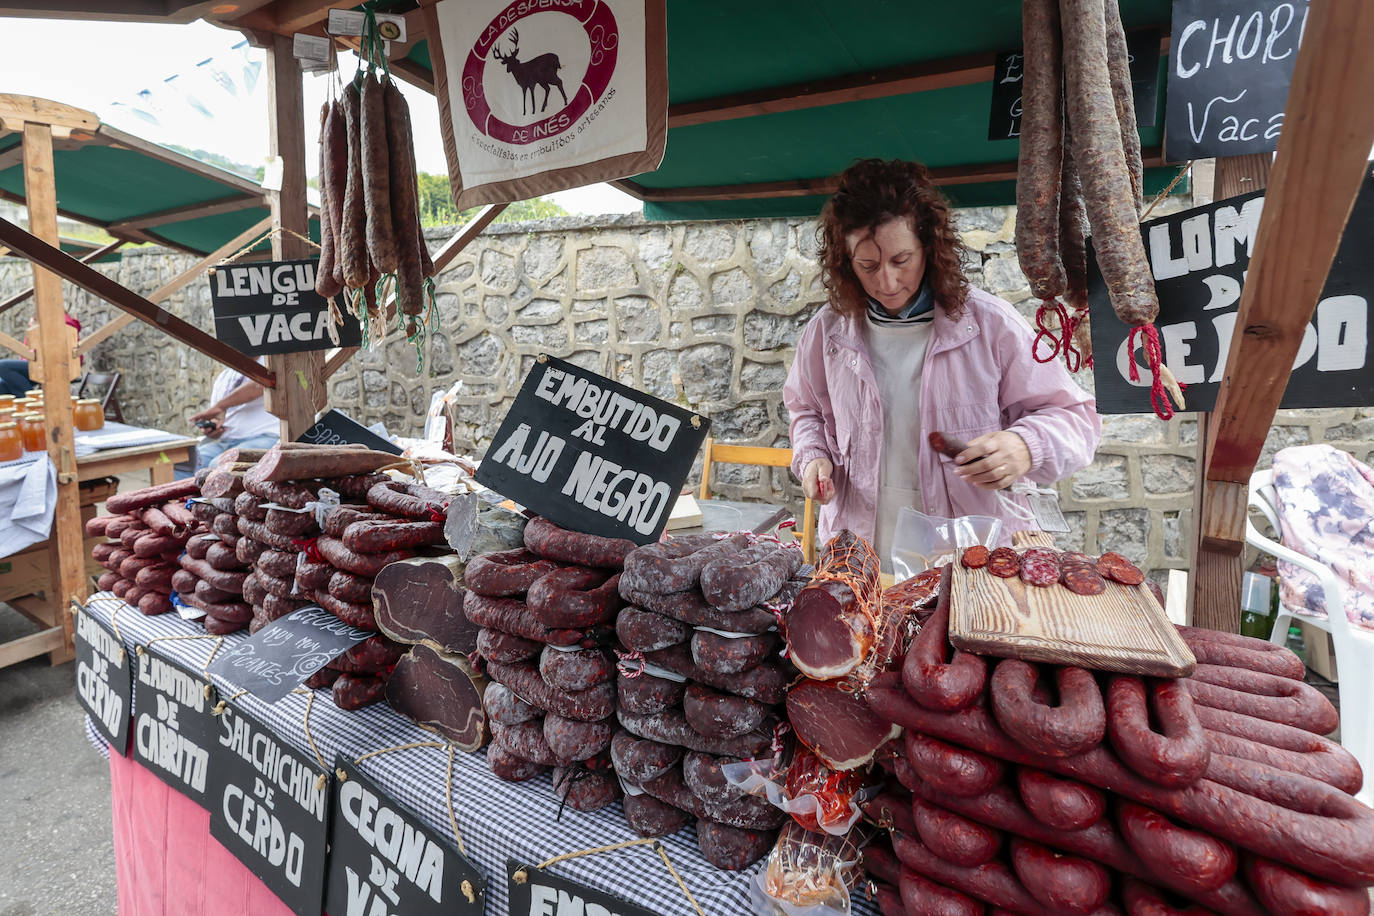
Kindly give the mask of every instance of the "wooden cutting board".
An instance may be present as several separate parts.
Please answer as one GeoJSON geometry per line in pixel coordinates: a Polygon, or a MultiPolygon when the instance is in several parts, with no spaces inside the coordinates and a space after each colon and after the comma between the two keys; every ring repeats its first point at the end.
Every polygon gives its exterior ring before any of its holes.
{"type": "Polygon", "coordinates": [[[1146,585],[1126,586],[1108,580],[1106,592],[1095,596],[1081,596],[1058,584],[1047,588],[1027,585],[1018,577],[1008,579],[992,575],[986,568],[966,569],[956,558],[953,568],[949,638],[954,647],[978,654],[1079,666],[1092,669],[1162,677],[1186,677],[1193,672],[1196,660],[1146,585]]]}

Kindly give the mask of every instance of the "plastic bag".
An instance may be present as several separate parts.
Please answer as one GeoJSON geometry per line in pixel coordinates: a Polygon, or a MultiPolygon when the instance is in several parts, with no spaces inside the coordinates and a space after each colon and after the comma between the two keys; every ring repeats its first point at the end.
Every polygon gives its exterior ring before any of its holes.
{"type": "Polygon", "coordinates": [[[749,794],[764,797],[775,807],[789,814],[800,826],[837,836],[845,835],[862,816],[861,803],[876,793],[877,787],[865,787],[866,774],[860,770],[843,773],[831,771],[810,751],[798,744],[785,765],[772,758],[723,764],[720,771],[728,783],[749,794]]]}
{"type": "Polygon", "coordinates": [[[930,516],[904,506],[900,511],[893,538],[890,557],[895,581],[899,582],[925,571],[949,563],[957,551],[974,545],[995,546],[1002,532],[1003,522],[998,518],[974,515],[955,518],[930,516]]]}
{"type": "Polygon", "coordinates": [[[755,911],[762,916],[848,916],[851,912],[850,890],[863,878],[860,848],[872,838],[872,829],[862,824],[840,837],[808,832],[795,822],[789,822],[782,830],[763,870],[756,874],[752,889],[755,911]]]}

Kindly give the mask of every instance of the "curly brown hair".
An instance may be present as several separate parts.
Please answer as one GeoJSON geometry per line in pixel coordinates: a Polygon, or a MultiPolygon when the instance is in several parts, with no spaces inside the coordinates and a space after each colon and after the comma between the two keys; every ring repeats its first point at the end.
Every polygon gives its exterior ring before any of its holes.
{"type": "Polygon", "coordinates": [[[963,244],[951,224],[949,204],[933,183],[926,167],[913,161],[866,159],[857,161],[838,176],[838,188],[822,210],[817,231],[823,284],[830,294],[830,304],[838,313],[859,317],[867,310],[867,297],[853,269],[845,237],[856,230],[871,230],[895,218],[909,219],[926,255],[926,275],[934,300],[948,314],[959,314],[968,295],[969,285],[962,272],[961,259],[963,244]]]}

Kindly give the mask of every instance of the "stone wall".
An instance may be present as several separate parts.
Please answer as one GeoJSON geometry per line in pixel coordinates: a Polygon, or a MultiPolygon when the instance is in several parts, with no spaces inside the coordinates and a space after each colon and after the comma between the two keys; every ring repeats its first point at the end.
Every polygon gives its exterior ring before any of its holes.
{"type": "MultiPolygon", "coordinates": [[[[491,226],[437,280],[438,324],[419,348],[395,335],[357,356],[330,381],[331,404],[365,423],[381,421],[394,433],[417,435],[431,393],[459,382],[457,447],[483,453],[536,355],[546,351],[712,417],[714,433],[721,440],[767,446],[789,444],[781,388],[801,327],[825,303],[816,262],[815,221],[793,219],[654,224],[628,216],[491,226]]],[[[1105,418],[1105,437],[1094,464],[1058,486],[1072,531],[1062,541],[1092,551],[1118,549],[1158,570],[1186,566],[1197,446],[1196,419],[1188,415],[1166,425],[1149,416],[1105,418]]],[[[218,369],[210,361],[140,323],[113,336],[93,353],[91,368],[121,370],[120,398],[129,421],[185,432],[185,416],[202,406],[218,369]]],[[[1009,300],[1030,317],[1032,303],[1011,244],[1014,211],[984,207],[957,212],[969,255],[966,266],[971,282],[1009,300]]],[[[1367,460],[1374,431],[1374,409],[1280,413],[1260,465],[1284,445],[1327,440],[1367,460]]],[[[800,489],[785,470],[718,466],[713,476],[720,495],[800,502],[800,489]]],[[[151,291],[189,266],[194,259],[156,249],[140,249],[101,269],[137,291],[151,291]]],[[[212,328],[208,283],[196,283],[174,296],[168,310],[202,328],[212,328]]],[[[90,329],[111,318],[113,309],[67,286],[71,311],[90,329]]],[[[0,298],[30,284],[28,264],[0,259],[0,298]]],[[[22,307],[0,317],[0,328],[21,336],[32,307],[22,307]]],[[[430,232],[432,247],[446,234],[430,232]]]]}

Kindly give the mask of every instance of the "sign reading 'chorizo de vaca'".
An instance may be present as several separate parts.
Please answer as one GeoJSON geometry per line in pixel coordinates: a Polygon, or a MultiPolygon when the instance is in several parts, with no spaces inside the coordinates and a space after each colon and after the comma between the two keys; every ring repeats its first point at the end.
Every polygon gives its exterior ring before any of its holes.
{"type": "Polygon", "coordinates": [[[1298,50],[1308,15],[1308,0],[1177,0],[1173,3],[1166,117],[1166,159],[1172,162],[1270,152],[1276,149],[1298,50]]]}
{"type": "Polygon", "coordinates": [[[557,358],[541,356],[531,369],[478,470],[475,479],[497,492],[571,530],[647,544],[658,539],[709,427],[710,420],[557,358]]]}
{"type": "Polygon", "coordinates": [[[666,142],[667,102],[665,0],[447,0],[423,7],[452,192],[457,208],[517,200],[654,170],[662,160],[666,142]]]}
{"type": "Polygon", "coordinates": [[[204,807],[208,807],[206,799],[210,744],[214,727],[211,712],[214,694],[206,692],[207,681],[177,664],[147,651],[138,655],[134,686],[136,716],[133,725],[132,757],[170,786],[204,807]]]}
{"type": "MultiPolygon", "coordinates": [[[[1261,191],[1147,221],[1141,228],[1161,307],[1156,321],[1164,361],[1179,382],[1186,384],[1187,410],[1212,410],[1224,375],[1241,296],[1265,201],[1261,191]]],[[[1360,406],[1374,403],[1374,372],[1370,371],[1370,300],[1374,295],[1374,262],[1366,254],[1374,237],[1374,177],[1367,176],[1357,198],[1315,312],[1306,329],[1280,406],[1287,409],[1360,406]]],[[[1137,344],[1138,382],[1129,381],[1128,327],[1114,315],[1094,258],[1088,268],[1097,407],[1102,414],[1149,413],[1151,375],[1137,344]]]]}
{"type": "Polygon", "coordinates": [[[361,342],[361,327],[357,318],[345,309],[341,309],[342,324],[335,325],[328,302],[314,291],[318,258],[261,263],[232,264],[216,268],[210,280],[216,337],[243,353],[253,356],[359,346],[361,342]],[[337,336],[337,343],[331,333],[331,328],[337,336]]]}
{"type": "Polygon", "coordinates": [[[331,914],[366,916],[375,913],[411,916],[482,916],[486,907],[485,877],[455,848],[452,836],[444,837],[429,828],[374,781],[363,774],[352,760],[340,753],[335,760],[336,781],[324,910],[331,914]]]}
{"type": "Polygon", "coordinates": [[[229,703],[219,716],[211,744],[212,752],[207,793],[211,834],[270,889],[291,911],[301,916],[317,916],[321,913],[327,846],[330,791],[329,774],[255,718],[229,703]]]}

